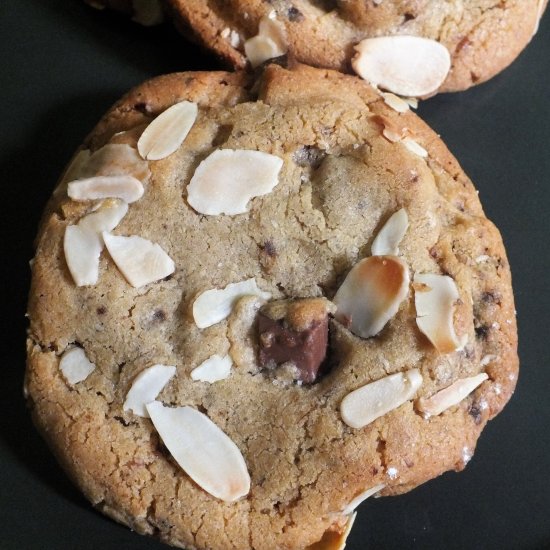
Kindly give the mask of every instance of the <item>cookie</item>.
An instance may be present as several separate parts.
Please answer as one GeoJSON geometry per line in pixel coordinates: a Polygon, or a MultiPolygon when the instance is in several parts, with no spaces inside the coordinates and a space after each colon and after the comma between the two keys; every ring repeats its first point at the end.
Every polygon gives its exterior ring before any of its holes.
{"type": "Polygon", "coordinates": [[[154,535],[172,545],[189,548],[286,549],[340,547],[359,503],[370,495],[399,495],[446,471],[463,469],[473,454],[482,428],[504,407],[514,389],[517,375],[516,326],[509,268],[500,235],[484,214],[473,185],[439,138],[401,100],[381,95],[361,79],[328,70],[268,65],[256,80],[243,72],[181,73],[156,78],[131,91],[104,116],[72,161],[46,209],[37,240],[28,311],[30,321],[25,392],[34,421],[69,475],[96,508],[139,533],[154,535]]]}
{"type": "MultiPolygon", "coordinates": [[[[167,0],[170,12],[186,33],[190,28],[202,43],[213,50],[231,65],[238,68],[286,53],[301,62],[314,66],[336,69],[346,72],[356,71],[370,82],[382,85],[389,83],[376,80],[362,58],[374,48],[375,62],[400,74],[408,68],[414,76],[418,71],[431,70],[440,63],[441,54],[447,58],[429,92],[421,91],[417,96],[433,94],[437,91],[459,91],[487,80],[508,66],[531,40],[546,5],[545,0],[508,0],[501,2],[490,0],[469,0],[465,2],[431,2],[427,0],[352,0],[343,1],[279,0],[270,2],[259,0],[242,2],[238,0],[207,2],[192,0],[167,0]],[[409,36],[409,41],[395,40],[396,36],[409,36]],[[418,41],[420,37],[430,41],[418,41]]],[[[411,95],[390,84],[388,90],[403,95],[411,95]]]]}

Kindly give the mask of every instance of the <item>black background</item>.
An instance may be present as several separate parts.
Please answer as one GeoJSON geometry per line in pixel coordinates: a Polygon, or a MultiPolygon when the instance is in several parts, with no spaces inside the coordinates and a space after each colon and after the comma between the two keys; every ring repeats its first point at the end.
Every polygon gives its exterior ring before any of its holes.
{"type": "MultiPolygon", "coordinates": [[[[25,409],[21,390],[24,367],[25,311],[33,239],[42,210],[61,171],[74,150],[109,106],[131,87],[154,75],[181,70],[220,68],[216,60],[183,40],[170,26],[144,30],[118,16],[93,10],[74,0],[3,0],[0,5],[0,162],[3,305],[0,384],[2,428],[0,434],[0,549],[159,550],[166,546],[133,533],[95,512],[66,478],[35,431],[25,409]]],[[[399,498],[370,499],[362,505],[347,546],[348,550],[422,548],[527,549],[550,548],[550,331],[549,273],[550,267],[548,206],[550,195],[550,14],[529,47],[511,67],[490,82],[464,93],[441,95],[422,104],[418,112],[437,130],[478,188],[486,213],[502,231],[513,272],[520,336],[521,373],[515,396],[502,414],[488,425],[466,470],[460,474],[449,473],[399,498]]]]}

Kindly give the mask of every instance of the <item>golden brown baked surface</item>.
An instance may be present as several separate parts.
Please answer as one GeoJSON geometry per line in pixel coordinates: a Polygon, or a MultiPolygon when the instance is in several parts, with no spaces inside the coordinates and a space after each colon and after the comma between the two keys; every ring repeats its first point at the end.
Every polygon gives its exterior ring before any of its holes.
{"type": "Polygon", "coordinates": [[[91,210],[93,203],[70,201],[63,181],[48,205],[37,240],[29,305],[30,322],[26,389],[35,422],[67,472],[92,503],[108,515],[142,533],[154,534],[170,544],[190,548],[303,548],[319,540],[328,529],[341,530],[346,519],[341,512],[361,491],[383,483],[382,496],[403,493],[449,469],[462,470],[473,453],[479,433],[510,399],[517,378],[516,327],[509,268],[500,235],[484,215],[474,187],[436,134],[411,112],[397,113],[364,81],[335,72],[299,66],[287,69],[271,64],[256,83],[242,73],[182,73],[156,78],[131,91],[107,113],[82,146],[95,151],[108,143],[125,143],[134,147],[145,125],[174,103],[184,100],[197,102],[200,114],[183,144],[164,160],[150,161],[144,196],[132,204],[113,234],[141,236],[159,244],[176,263],[174,274],[138,289],[130,286],[105,250],[101,253],[99,279],[95,286],[76,287],[62,252],[65,229],[91,210]],[[311,385],[296,384],[260,368],[257,359],[258,336],[254,330],[259,300],[249,296],[238,301],[227,319],[201,330],[193,320],[192,306],[199,293],[251,278],[275,299],[325,297],[331,301],[351,267],[369,255],[373,239],[388,218],[403,207],[410,223],[398,250],[411,273],[434,273],[452,277],[460,294],[454,308],[454,327],[463,347],[440,355],[417,327],[413,284],[397,313],[376,336],[363,340],[332,318],[327,373],[311,385]],[[248,496],[230,504],[217,500],[192,481],[167,452],[151,422],[122,408],[136,375],[154,364],[175,365],[177,373],[156,399],[173,406],[188,405],[206,414],[232,439],[244,457],[252,481],[248,496]],[[250,200],[248,213],[232,216],[199,214],[187,203],[187,186],[200,161],[217,149],[259,150],[280,157],[285,162],[273,191],[250,200]],[[423,381],[413,398],[359,430],[344,423],[338,407],[346,395],[367,383],[417,368],[423,381]],[[417,409],[418,398],[427,398],[456,381],[485,371],[490,378],[464,399],[441,414],[425,418],[417,409]],[[84,381],[69,385],[59,369],[60,358],[70,345],[79,345],[96,368],[84,381]],[[211,384],[192,380],[189,373],[213,354],[229,354],[233,362],[230,377],[211,384]],[[426,158],[382,134],[386,127],[411,138],[429,153],[426,158]]]}

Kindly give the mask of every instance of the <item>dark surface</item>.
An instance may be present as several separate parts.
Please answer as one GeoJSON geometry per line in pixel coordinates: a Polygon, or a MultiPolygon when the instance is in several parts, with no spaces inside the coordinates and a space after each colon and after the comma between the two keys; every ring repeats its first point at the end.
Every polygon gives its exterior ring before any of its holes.
{"type": "MultiPolygon", "coordinates": [[[[145,30],[120,18],[86,8],[77,0],[4,0],[0,5],[1,140],[0,159],[3,250],[1,266],[3,279],[2,424],[0,435],[0,490],[2,519],[0,549],[106,550],[167,548],[156,541],[135,534],[95,512],[66,478],[31,425],[21,395],[24,361],[25,309],[33,238],[44,205],[66,161],[105,110],[128,88],[154,75],[177,70],[217,68],[215,61],[181,39],[170,27],[145,30]]],[[[549,353],[550,302],[547,283],[550,270],[548,205],[550,201],[550,14],[531,44],[514,65],[492,81],[466,93],[439,96],[421,105],[420,112],[440,134],[477,186],[487,214],[502,230],[513,271],[520,332],[521,373],[516,394],[504,412],[485,429],[474,458],[462,474],[446,474],[404,496],[366,501],[348,541],[347,550],[370,548],[532,549],[550,547],[550,375],[549,353]]]]}

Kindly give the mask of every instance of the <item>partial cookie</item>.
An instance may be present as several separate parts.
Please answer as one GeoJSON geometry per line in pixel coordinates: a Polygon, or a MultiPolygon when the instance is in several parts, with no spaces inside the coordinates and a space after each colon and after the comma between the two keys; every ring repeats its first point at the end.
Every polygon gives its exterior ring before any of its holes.
{"type": "Polygon", "coordinates": [[[328,70],[270,65],[255,82],[245,73],[181,73],[153,79],[130,92],[106,114],[76,155],[48,205],[38,237],[30,298],[26,394],[35,422],[70,476],[97,508],[140,533],[156,535],[167,543],[186,548],[291,549],[342,543],[357,506],[367,496],[400,494],[446,471],[463,469],[473,454],[481,429],[502,409],[514,390],[517,375],[516,328],[509,268],[500,235],[484,215],[474,187],[439,138],[420,119],[358,79],[328,70]]]}
{"type": "MultiPolygon", "coordinates": [[[[448,55],[447,70],[429,91],[415,94],[420,96],[433,94],[437,91],[459,91],[487,80],[508,66],[531,40],[546,5],[545,0],[469,0],[465,2],[417,0],[353,0],[319,1],[307,0],[245,1],[237,0],[206,2],[198,0],[166,0],[175,19],[186,32],[191,29],[202,43],[213,50],[230,64],[239,68],[287,53],[299,61],[314,66],[336,69],[346,72],[354,71],[373,83],[372,70],[365,69],[365,50],[376,49],[375,62],[402,78],[403,66],[409,67],[412,74],[439,66],[441,55],[448,55]],[[416,44],[414,38],[428,38],[433,44],[416,44]],[[394,39],[396,35],[412,37],[406,44],[394,39]],[[372,40],[391,36],[380,44],[371,44],[372,40]]],[[[406,91],[389,87],[390,91],[403,95],[412,95],[406,91]]]]}

